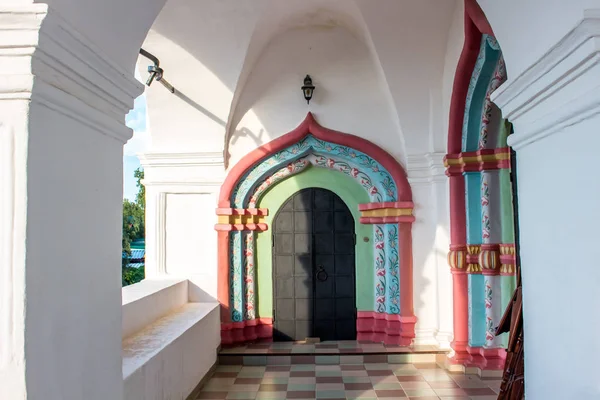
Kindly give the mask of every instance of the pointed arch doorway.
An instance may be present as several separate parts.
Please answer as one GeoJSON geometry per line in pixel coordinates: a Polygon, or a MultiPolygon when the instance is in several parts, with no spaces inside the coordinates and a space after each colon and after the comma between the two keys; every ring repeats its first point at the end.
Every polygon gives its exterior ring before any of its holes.
{"type": "Polygon", "coordinates": [[[221,188],[217,213],[219,220],[215,228],[218,232],[219,252],[218,297],[221,306],[221,333],[222,345],[273,338],[272,271],[272,218],[291,195],[300,189],[319,187],[335,191],[349,208],[354,220],[354,228],[361,238],[355,246],[356,274],[361,285],[355,286],[357,315],[355,321],[356,339],[402,345],[409,345],[415,336],[416,319],[413,306],[412,253],[412,225],[414,221],[412,193],[405,171],[395,158],[379,147],[359,137],[321,127],[310,112],[304,121],[294,130],[254,150],[239,161],[231,170],[221,188]],[[312,171],[325,171],[335,175],[320,183],[311,179],[299,185],[312,171]],[[291,189],[286,196],[267,201],[280,188],[291,189]]]}
{"type": "Polygon", "coordinates": [[[356,340],[355,225],[352,214],[342,199],[333,192],[322,188],[307,188],[299,191],[287,199],[275,217],[273,225],[273,339],[281,341],[292,340],[303,340],[309,337],[315,337],[321,340],[356,340]]]}

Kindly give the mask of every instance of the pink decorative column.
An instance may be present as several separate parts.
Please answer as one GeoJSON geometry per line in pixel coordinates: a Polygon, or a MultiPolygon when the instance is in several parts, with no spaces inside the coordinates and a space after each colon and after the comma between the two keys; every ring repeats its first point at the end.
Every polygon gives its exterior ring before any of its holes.
{"type": "Polygon", "coordinates": [[[413,219],[409,222],[402,222],[398,224],[400,233],[399,238],[400,255],[402,268],[400,269],[401,317],[401,330],[402,344],[410,344],[415,336],[415,326],[417,319],[414,314],[413,295],[413,265],[412,242],[412,227],[413,219]]]}
{"type": "Polygon", "coordinates": [[[501,345],[501,338],[495,336],[495,330],[502,316],[502,310],[494,302],[499,303],[501,298],[501,291],[499,278],[500,264],[500,246],[497,244],[482,244],[479,260],[484,278],[485,289],[486,323],[486,347],[478,349],[486,362],[481,368],[490,369],[503,369],[506,357],[506,351],[501,345]]]}
{"type": "Polygon", "coordinates": [[[450,235],[451,243],[448,258],[453,276],[453,294],[454,340],[452,344],[455,354],[450,361],[454,363],[464,365],[470,361],[471,357],[468,352],[468,285],[467,268],[465,184],[462,174],[465,170],[463,162],[458,160],[462,158],[462,132],[466,102],[469,85],[479,52],[482,33],[493,35],[491,28],[476,0],[465,0],[465,12],[464,21],[465,41],[455,76],[450,108],[448,140],[448,153],[445,160],[447,169],[446,173],[450,180],[450,235]]]}
{"type": "Polygon", "coordinates": [[[451,241],[450,252],[448,258],[452,273],[453,279],[453,308],[454,330],[454,338],[452,345],[455,354],[451,361],[460,365],[471,358],[467,351],[468,343],[468,280],[466,270],[467,249],[465,244],[466,238],[465,199],[465,183],[462,174],[450,176],[450,193],[451,241]]]}

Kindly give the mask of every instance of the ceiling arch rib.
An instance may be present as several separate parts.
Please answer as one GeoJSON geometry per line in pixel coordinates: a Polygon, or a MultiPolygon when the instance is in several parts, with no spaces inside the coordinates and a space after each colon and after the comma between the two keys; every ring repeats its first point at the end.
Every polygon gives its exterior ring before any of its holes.
{"type": "Polygon", "coordinates": [[[363,17],[377,58],[392,98],[394,108],[401,123],[405,145],[405,154],[422,154],[431,151],[430,134],[431,127],[427,126],[423,121],[433,124],[436,118],[441,121],[442,115],[430,115],[432,92],[441,91],[447,35],[456,3],[455,1],[440,2],[436,0],[425,0],[417,2],[397,1],[387,1],[384,7],[373,7],[370,0],[356,0],[356,4],[363,17]]]}
{"type": "MultiPolygon", "coordinates": [[[[271,0],[268,13],[264,13],[260,20],[257,24],[248,48],[238,83],[233,96],[224,139],[224,152],[227,167],[229,158],[229,149],[232,137],[238,125],[248,110],[243,105],[241,99],[260,57],[263,55],[269,45],[286,32],[294,29],[311,28],[329,28],[340,27],[345,29],[364,44],[368,49],[371,55],[371,59],[379,75],[379,83],[388,100],[390,110],[395,119],[394,123],[401,140],[402,132],[392,97],[365,23],[359,10],[354,1],[340,0],[332,1],[314,0],[281,4],[282,2],[271,0]]],[[[399,153],[404,155],[404,150],[399,153]]]]}

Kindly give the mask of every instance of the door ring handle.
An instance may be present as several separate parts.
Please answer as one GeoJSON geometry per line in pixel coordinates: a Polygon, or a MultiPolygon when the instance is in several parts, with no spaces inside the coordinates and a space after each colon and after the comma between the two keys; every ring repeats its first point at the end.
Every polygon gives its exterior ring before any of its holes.
{"type": "Polygon", "coordinates": [[[326,271],[324,270],[323,266],[319,266],[319,268],[316,275],[317,280],[321,281],[322,282],[326,281],[328,279],[328,275],[326,271]]]}

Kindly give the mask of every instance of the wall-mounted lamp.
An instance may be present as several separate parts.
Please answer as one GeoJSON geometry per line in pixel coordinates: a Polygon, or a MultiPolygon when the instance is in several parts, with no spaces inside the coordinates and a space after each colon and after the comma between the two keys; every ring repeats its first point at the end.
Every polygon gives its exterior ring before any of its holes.
{"type": "Polygon", "coordinates": [[[312,79],[308,74],[304,79],[304,86],[303,84],[302,89],[304,96],[304,97],[307,102],[307,104],[309,104],[311,99],[312,99],[315,87],[312,83],[312,79]]]}

